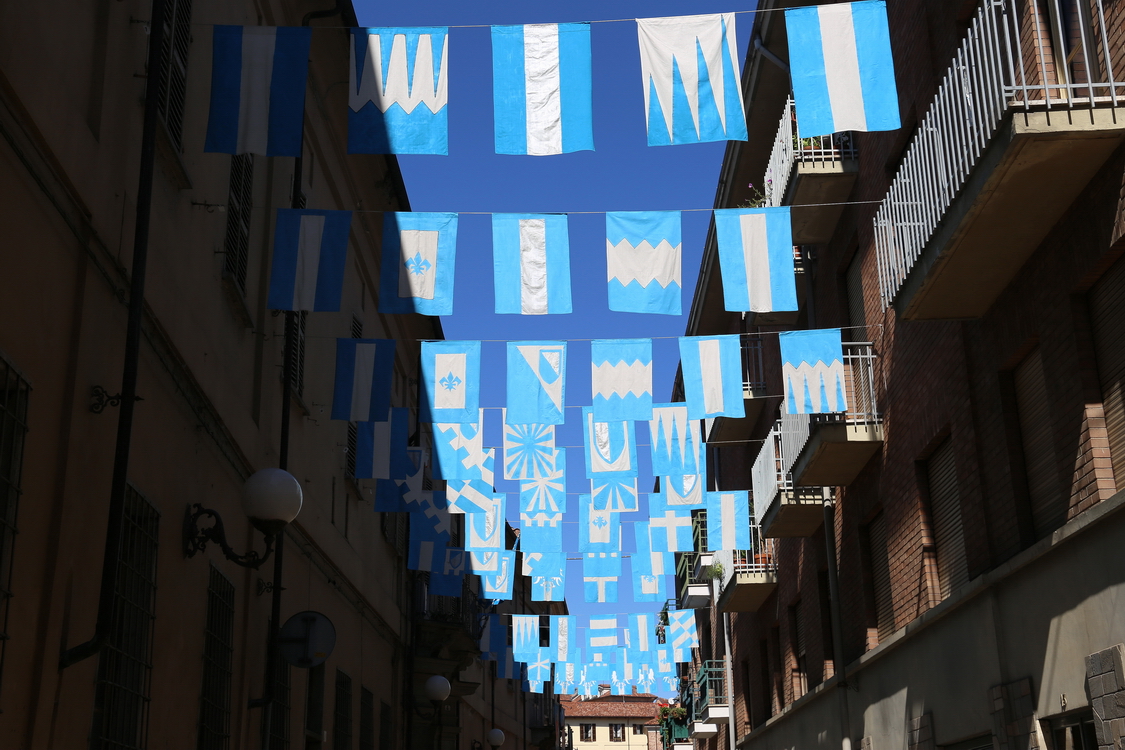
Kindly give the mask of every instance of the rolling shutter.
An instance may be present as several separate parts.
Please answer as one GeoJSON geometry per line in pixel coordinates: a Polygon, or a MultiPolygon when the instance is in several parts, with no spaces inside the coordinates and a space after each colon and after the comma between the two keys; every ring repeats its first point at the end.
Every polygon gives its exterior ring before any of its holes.
{"type": "Polygon", "coordinates": [[[1090,304],[1097,363],[1115,482],[1117,489],[1125,488],[1125,260],[1117,262],[1091,292],[1090,304]]]}
{"type": "Polygon", "coordinates": [[[952,441],[948,438],[927,462],[927,467],[931,517],[936,548],[941,599],[949,598],[952,591],[968,581],[968,575],[959,496],[952,441]]]}
{"type": "Polygon", "coordinates": [[[1047,390],[1040,349],[1036,348],[1015,370],[1014,375],[1019,422],[1034,530],[1037,538],[1042,538],[1061,526],[1065,519],[1067,505],[1059,489],[1058,468],[1053,441],[1053,434],[1047,390]]]}
{"type": "MultiPolygon", "coordinates": [[[[866,326],[862,278],[862,256],[858,250],[849,264],[846,274],[846,278],[849,312],[849,321],[851,326],[866,326]]],[[[853,328],[848,338],[853,341],[867,341],[866,328],[853,328]]]]}
{"type": "Polygon", "coordinates": [[[879,641],[884,640],[895,631],[891,582],[887,544],[887,532],[884,514],[880,513],[869,525],[867,530],[868,536],[872,579],[879,641]]]}

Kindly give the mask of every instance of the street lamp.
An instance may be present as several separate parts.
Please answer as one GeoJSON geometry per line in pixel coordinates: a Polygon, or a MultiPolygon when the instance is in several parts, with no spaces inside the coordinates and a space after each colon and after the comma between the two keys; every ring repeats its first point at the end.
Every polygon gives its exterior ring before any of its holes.
{"type": "Polygon", "coordinates": [[[503,731],[498,728],[494,728],[489,731],[486,737],[487,741],[494,750],[504,744],[505,738],[503,731]]]}
{"type": "Polygon", "coordinates": [[[197,503],[186,507],[183,532],[184,555],[189,558],[204,550],[208,542],[213,541],[219,545],[226,558],[242,566],[257,569],[271,556],[276,537],[298,514],[302,505],[302,489],[297,479],[283,469],[267,468],[254,473],[246,482],[243,489],[243,509],[253,525],[265,535],[266,551],[261,555],[253,550],[241,555],[235,553],[226,540],[224,524],[218,512],[197,503]],[[205,515],[214,521],[212,526],[200,528],[199,521],[205,515]]]}
{"type": "Polygon", "coordinates": [[[440,674],[435,674],[428,678],[424,685],[424,693],[433,705],[436,722],[434,726],[434,750],[440,750],[443,727],[442,703],[450,696],[451,688],[449,680],[440,674]]]}

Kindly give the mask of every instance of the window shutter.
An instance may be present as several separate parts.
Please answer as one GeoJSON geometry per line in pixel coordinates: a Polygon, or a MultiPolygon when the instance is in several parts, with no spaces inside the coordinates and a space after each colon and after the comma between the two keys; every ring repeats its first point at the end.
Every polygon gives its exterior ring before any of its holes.
{"type": "Polygon", "coordinates": [[[1037,538],[1045,536],[1064,523],[1067,506],[1060,491],[1049,404],[1040,348],[1036,348],[1016,369],[1014,373],[1019,422],[1033,523],[1037,538]]]}
{"type": "Polygon", "coordinates": [[[1125,487],[1125,336],[1121,335],[1125,328],[1125,260],[1117,262],[1091,292],[1090,303],[1095,348],[1111,457],[1113,461],[1115,484],[1118,489],[1125,487]]]}
{"type": "Polygon", "coordinates": [[[240,292],[245,296],[248,264],[250,231],[250,220],[253,192],[253,156],[249,154],[232,156],[228,195],[226,232],[224,244],[225,258],[225,272],[236,284],[240,292]]]}
{"type": "Polygon", "coordinates": [[[948,438],[930,458],[927,463],[928,482],[930,499],[930,511],[936,548],[941,600],[949,597],[952,591],[968,581],[968,574],[960,505],[952,440],[948,438]]]}
{"type": "Polygon", "coordinates": [[[871,571],[876,609],[878,636],[881,641],[890,636],[895,630],[892,592],[887,542],[887,532],[884,514],[880,513],[868,526],[868,535],[871,565],[871,571]]]}
{"type": "Polygon", "coordinates": [[[846,274],[846,278],[850,325],[855,326],[862,326],[865,328],[852,328],[850,339],[854,341],[866,341],[867,339],[862,277],[862,256],[858,251],[849,264],[846,274]]]}
{"type": "Polygon", "coordinates": [[[158,79],[158,110],[166,126],[169,138],[177,151],[182,150],[183,117],[186,94],[187,68],[191,39],[192,0],[171,0],[166,9],[164,45],[164,68],[158,79]]]}

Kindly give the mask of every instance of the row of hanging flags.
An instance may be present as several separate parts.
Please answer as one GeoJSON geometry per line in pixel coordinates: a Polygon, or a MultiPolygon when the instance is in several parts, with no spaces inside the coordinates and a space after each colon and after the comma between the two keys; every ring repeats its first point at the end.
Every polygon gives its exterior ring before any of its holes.
{"type": "MultiPolygon", "coordinates": [[[[877,131],[899,129],[898,103],[885,0],[785,9],[792,82],[801,139],[846,131],[877,131]]],[[[496,153],[550,155],[593,149],[591,24],[585,22],[491,27],[496,153]]],[[[736,13],[637,19],[637,27],[648,142],[652,146],[748,139],[736,41],[736,13]]],[[[351,30],[348,149],[350,153],[448,154],[449,28],[358,28],[351,30]]],[[[300,156],[311,30],[307,28],[214,26],[211,104],[205,151],[300,156]]]]}
{"type": "Polygon", "coordinates": [[[609,615],[592,615],[586,619],[585,636],[580,638],[579,617],[571,615],[487,615],[479,644],[483,660],[497,662],[497,677],[523,679],[531,692],[542,692],[543,683],[553,682],[555,694],[596,695],[599,684],[609,684],[614,695],[627,695],[633,685],[649,693],[659,680],[671,692],[678,688],[677,663],[691,662],[691,649],[700,646],[694,610],[609,615]],[[542,638],[542,618],[549,621],[548,639],[542,638]]]}
{"type": "MultiPolygon", "coordinates": [[[[544,315],[572,313],[572,299],[568,216],[564,214],[492,214],[495,309],[496,314],[544,315]]],[[[798,310],[790,207],[713,210],[726,309],[730,311],[776,312],[798,310]]],[[[682,315],[681,215],[680,211],[606,212],[606,275],[609,310],[621,312],[682,315]]],[[[434,212],[387,212],[383,214],[383,235],[379,312],[438,316],[453,314],[458,214],[434,212]]],[[[278,208],[268,305],[275,310],[339,311],[352,213],[348,211],[278,208]]]]}
{"type": "MultiPolygon", "coordinates": [[[[432,424],[432,436],[422,435],[410,446],[410,409],[390,406],[390,381],[395,355],[394,341],[338,338],[332,418],[357,422],[356,479],[375,479],[375,511],[411,513],[408,568],[430,572],[432,593],[459,592],[465,573],[480,575],[482,598],[511,599],[518,550],[506,550],[505,529],[509,496],[495,491],[496,472],[518,484],[522,573],[531,578],[533,601],[559,601],[566,587],[568,553],[579,554],[586,602],[618,602],[623,555],[621,514],[640,511],[636,421],[648,422],[652,474],[661,478],[661,490],[648,496],[648,520],[633,522],[636,550],[631,559],[633,601],[660,602],[667,598],[665,576],[674,571],[673,553],[693,550],[692,512],[706,511],[710,551],[750,549],[751,516],[747,492],[705,491],[708,482],[700,420],[722,417],[744,418],[743,361],[739,334],[678,339],[686,402],[653,404],[651,339],[591,341],[591,405],[582,408],[584,466],[569,469],[583,471],[591,492],[577,495],[577,509],[568,503],[566,451],[555,442],[555,426],[565,423],[567,341],[507,342],[507,406],[503,408],[503,441],[498,447],[484,446],[484,409],[480,407],[481,341],[423,341],[418,421],[432,424]],[[465,515],[463,547],[451,547],[451,514],[465,515]],[[577,516],[577,548],[564,546],[563,523],[577,516]],[[445,490],[426,489],[427,480],[444,480],[445,490]]],[[[841,329],[779,333],[787,409],[791,414],[847,411],[841,329]]]]}

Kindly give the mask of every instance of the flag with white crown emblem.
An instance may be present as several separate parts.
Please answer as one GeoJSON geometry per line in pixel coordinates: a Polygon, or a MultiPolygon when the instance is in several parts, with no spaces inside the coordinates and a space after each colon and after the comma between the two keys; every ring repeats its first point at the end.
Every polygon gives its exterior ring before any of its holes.
{"type": "Polygon", "coordinates": [[[414,212],[385,212],[383,216],[383,236],[379,299],[379,312],[396,314],[451,315],[453,311],[457,228],[458,218],[456,213],[414,212]]]}
{"type": "Polygon", "coordinates": [[[423,341],[421,347],[421,363],[423,386],[420,402],[419,420],[423,422],[449,424],[467,424],[479,420],[480,357],[481,345],[479,341],[423,341]]]}
{"type": "Polygon", "coordinates": [[[564,423],[566,351],[566,341],[527,341],[523,342],[508,342],[507,347],[507,408],[505,419],[507,424],[559,425],[564,423]]]}
{"type": "Polygon", "coordinates": [[[649,421],[652,473],[656,476],[699,475],[705,466],[702,437],[698,420],[689,419],[687,405],[681,404],[658,404],[653,406],[653,418],[649,421]]]}

